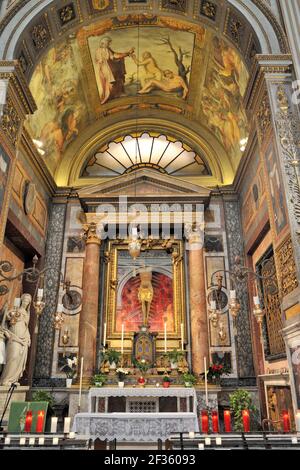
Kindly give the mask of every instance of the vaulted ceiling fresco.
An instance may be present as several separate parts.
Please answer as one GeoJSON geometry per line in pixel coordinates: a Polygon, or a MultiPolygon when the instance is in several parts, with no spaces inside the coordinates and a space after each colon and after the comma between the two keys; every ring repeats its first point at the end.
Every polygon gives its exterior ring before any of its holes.
{"type": "Polygon", "coordinates": [[[155,109],[159,120],[161,109],[173,113],[175,123],[183,116],[198,123],[216,136],[230,158],[233,168],[237,168],[242,154],[241,147],[247,136],[247,121],[242,102],[248,79],[248,72],[238,53],[222,39],[209,29],[172,18],[145,16],[141,24],[137,26],[135,18],[110,18],[79,29],[58,45],[48,51],[36,68],[31,79],[30,87],[39,109],[28,121],[28,130],[37,143],[40,152],[50,172],[54,175],[68,148],[82,136],[86,129],[98,121],[102,123],[109,115],[118,114],[120,121],[125,120],[129,109],[155,109]]]}

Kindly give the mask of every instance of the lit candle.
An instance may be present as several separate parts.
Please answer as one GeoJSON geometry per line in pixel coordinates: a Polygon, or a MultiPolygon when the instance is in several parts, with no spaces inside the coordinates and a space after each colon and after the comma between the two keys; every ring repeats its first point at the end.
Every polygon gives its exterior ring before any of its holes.
{"type": "Polygon", "coordinates": [[[44,437],[40,437],[38,440],[38,444],[40,445],[44,445],[45,441],[44,437]]]}
{"type": "Polygon", "coordinates": [[[195,437],[195,432],[191,431],[189,433],[189,438],[194,439],[195,437]]]}
{"type": "Polygon", "coordinates": [[[296,429],[299,434],[300,432],[300,410],[298,410],[295,417],[296,425],[296,429]]]}
{"type": "Polygon", "coordinates": [[[123,356],[124,350],[124,323],[122,323],[122,327],[121,340],[121,353],[123,356]]]}
{"type": "Polygon", "coordinates": [[[211,444],[211,438],[207,437],[206,439],[205,437],[205,445],[210,446],[211,444]]]}
{"type": "Polygon", "coordinates": [[[222,438],[221,437],[217,437],[216,440],[216,444],[217,446],[221,446],[222,444],[222,438]]]}
{"type": "Polygon", "coordinates": [[[79,393],[78,406],[78,410],[80,410],[81,403],[82,389],[83,370],[83,365],[84,359],[82,356],[81,360],[80,377],[79,393]]]}
{"type": "Polygon", "coordinates": [[[20,446],[22,446],[26,444],[26,438],[22,437],[21,437],[19,441],[20,446]]]}
{"type": "Polygon", "coordinates": [[[282,412],[283,426],[283,430],[285,433],[289,433],[291,430],[289,414],[287,410],[285,410],[282,412]]]}
{"type": "Polygon", "coordinates": [[[206,405],[208,408],[208,389],[207,372],[207,361],[205,356],[204,358],[204,371],[205,387],[205,393],[206,405]]]}
{"type": "Polygon", "coordinates": [[[234,290],[230,290],[230,299],[236,299],[236,291],[234,290]]]}
{"type": "Polygon", "coordinates": [[[10,437],[6,437],[5,440],[4,444],[5,442],[5,445],[10,445],[11,440],[10,437]]]}
{"type": "Polygon", "coordinates": [[[250,415],[249,410],[243,410],[242,412],[242,416],[243,422],[244,432],[250,432],[250,415]]]}
{"type": "Polygon", "coordinates": [[[51,427],[50,432],[52,433],[56,433],[57,431],[57,426],[58,418],[56,417],[52,417],[51,420],[51,427]]]}
{"type": "Polygon", "coordinates": [[[212,310],[216,310],[216,301],[212,300],[211,302],[210,300],[210,309],[212,310]]]}
{"type": "Polygon", "coordinates": [[[228,433],[232,432],[231,421],[231,415],[230,410],[224,410],[224,424],[225,432],[228,433]]]}
{"type": "Polygon", "coordinates": [[[202,433],[207,434],[209,431],[209,421],[208,412],[206,410],[202,410],[201,415],[201,423],[202,433]]]}
{"type": "Polygon", "coordinates": [[[19,308],[21,304],[21,299],[19,298],[15,298],[14,301],[14,307],[19,308]]]}
{"type": "Polygon", "coordinates": [[[164,352],[167,353],[167,320],[165,317],[164,322],[164,352]]]}
{"type": "Polygon", "coordinates": [[[69,417],[65,417],[64,422],[64,434],[69,434],[70,430],[71,418],[69,417]]]}
{"type": "Polygon", "coordinates": [[[105,348],[106,342],[106,335],[107,329],[106,331],[107,326],[105,321],[103,328],[103,345],[105,348]]]}
{"type": "Polygon", "coordinates": [[[27,410],[25,421],[25,432],[29,433],[31,430],[33,416],[32,418],[32,412],[30,409],[28,412],[27,410]]]}
{"type": "Polygon", "coordinates": [[[37,297],[40,299],[44,298],[43,297],[43,289],[41,288],[39,288],[37,293],[37,297]]]}
{"type": "Polygon", "coordinates": [[[212,427],[213,433],[219,433],[219,425],[218,412],[216,411],[212,411],[212,427]]]}
{"type": "Polygon", "coordinates": [[[181,348],[183,352],[184,350],[184,325],[185,324],[181,323],[181,348]]]}
{"type": "Polygon", "coordinates": [[[29,440],[29,445],[34,446],[35,444],[35,438],[33,437],[32,436],[29,440]]]}
{"type": "Polygon", "coordinates": [[[204,450],[204,444],[203,443],[199,443],[198,446],[198,450],[204,450]]]}
{"type": "Polygon", "coordinates": [[[254,296],[253,299],[254,305],[260,305],[260,301],[258,296],[254,296]]]}
{"type": "Polygon", "coordinates": [[[42,433],[44,429],[44,428],[45,410],[39,410],[38,412],[36,426],[36,432],[38,433],[42,433]]]}
{"type": "Polygon", "coordinates": [[[59,438],[58,437],[54,437],[52,443],[54,445],[58,445],[59,443],[59,438]]]}

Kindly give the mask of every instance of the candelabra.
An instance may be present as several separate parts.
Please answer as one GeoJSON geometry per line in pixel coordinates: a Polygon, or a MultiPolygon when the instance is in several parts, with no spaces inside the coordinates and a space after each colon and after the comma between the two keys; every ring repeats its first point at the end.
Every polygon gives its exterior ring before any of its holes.
{"type": "MultiPolygon", "coordinates": [[[[219,327],[219,317],[218,313],[221,309],[221,301],[222,283],[223,277],[220,273],[228,274],[233,288],[230,290],[228,304],[229,312],[233,319],[235,334],[236,332],[236,320],[240,311],[241,306],[236,294],[238,288],[250,280],[256,281],[260,280],[265,281],[272,278],[275,273],[275,267],[268,275],[261,275],[249,268],[242,265],[240,257],[235,257],[235,263],[232,270],[218,270],[211,274],[212,297],[209,308],[209,317],[214,327],[219,327]],[[216,277],[217,282],[214,285],[214,277],[216,277]]],[[[259,326],[261,335],[262,333],[262,325],[265,313],[261,306],[260,298],[257,294],[253,299],[254,306],[253,310],[253,314],[259,326]]],[[[224,335],[223,328],[220,328],[219,335],[220,337],[224,335]]],[[[259,293],[262,290],[257,285],[256,289],[259,293]]],[[[263,266],[270,260],[265,260],[262,266],[263,266]]],[[[272,284],[267,288],[272,290],[272,284]]]]}
{"type": "MultiPolygon", "coordinates": [[[[64,281],[61,271],[51,266],[47,266],[41,270],[37,268],[38,257],[35,255],[32,261],[32,267],[27,268],[16,274],[11,274],[15,271],[13,265],[10,261],[4,260],[0,260],[0,295],[3,296],[9,292],[8,284],[16,280],[20,280],[24,279],[27,283],[36,284],[35,291],[33,297],[33,303],[34,309],[38,318],[39,319],[45,309],[46,301],[44,294],[44,279],[47,272],[51,270],[59,273],[60,281],[63,285],[67,295],[70,289],[70,281],[64,281]]],[[[63,309],[63,305],[58,305],[57,311],[54,314],[54,329],[61,329],[64,321],[62,313],[63,309]]],[[[12,321],[17,320],[18,310],[21,302],[19,298],[15,298],[12,313],[12,321]]]]}

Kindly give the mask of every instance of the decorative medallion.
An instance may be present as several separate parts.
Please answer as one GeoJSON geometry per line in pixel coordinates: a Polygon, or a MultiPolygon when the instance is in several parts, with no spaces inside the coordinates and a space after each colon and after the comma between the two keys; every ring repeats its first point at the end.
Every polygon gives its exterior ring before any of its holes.
{"type": "Polygon", "coordinates": [[[214,20],[216,19],[217,11],[217,5],[207,0],[202,0],[200,8],[200,14],[212,20],[214,20]]]}
{"type": "Polygon", "coordinates": [[[50,35],[45,23],[39,23],[32,28],[31,32],[31,36],[35,49],[39,50],[43,48],[50,40],[50,35]]]}
{"type": "Polygon", "coordinates": [[[23,196],[23,200],[24,210],[26,215],[32,215],[33,212],[35,207],[36,199],[36,188],[35,184],[29,181],[25,181],[24,186],[23,196]]]}
{"type": "Polygon", "coordinates": [[[64,309],[69,310],[69,312],[63,312],[66,314],[70,314],[79,313],[73,311],[79,308],[82,302],[82,298],[81,293],[76,290],[75,290],[71,288],[76,286],[70,286],[70,290],[62,296],[62,303],[64,307],[64,309]]]}
{"type": "Polygon", "coordinates": [[[88,0],[89,9],[92,14],[95,13],[103,13],[107,11],[115,9],[114,8],[114,4],[113,0],[88,0]]]}
{"type": "Polygon", "coordinates": [[[178,11],[182,12],[186,12],[187,4],[187,0],[162,0],[162,8],[165,9],[169,9],[178,11]]]}
{"type": "Polygon", "coordinates": [[[76,13],[75,8],[73,3],[69,3],[69,4],[58,10],[57,13],[62,27],[63,26],[67,24],[76,18],[76,13]]]}

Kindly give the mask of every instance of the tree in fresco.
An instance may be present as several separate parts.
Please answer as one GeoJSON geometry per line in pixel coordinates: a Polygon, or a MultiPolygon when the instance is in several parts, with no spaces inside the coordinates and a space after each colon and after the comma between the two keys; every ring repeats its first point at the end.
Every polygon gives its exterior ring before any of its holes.
{"type": "Polygon", "coordinates": [[[188,51],[184,50],[179,46],[177,51],[171,40],[170,35],[161,35],[157,40],[157,44],[162,46],[166,46],[169,48],[169,52],[173,54],[176,65],[178,69],[178,75],[183,79],[188,87],[188,79],[187,77],[191,70],[191,66],[185,66],[184,61],[185,58],[190,58],[192,54],[188,51]]]}

